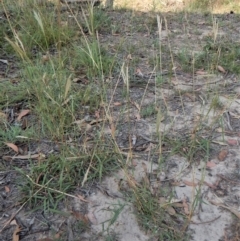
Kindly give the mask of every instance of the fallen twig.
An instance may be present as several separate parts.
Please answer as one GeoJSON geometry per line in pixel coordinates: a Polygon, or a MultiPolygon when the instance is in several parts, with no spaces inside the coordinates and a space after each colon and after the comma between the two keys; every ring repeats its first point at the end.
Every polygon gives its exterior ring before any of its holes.
{"type": "Polygon", "coordinates": [[[196,224],[196,225],[200,224],[204,224],[216,221],[218,219],[222,216],[221,215],[211,220],[203,222],[198,222],[200,223],[192,221],[191,220],[191,224],[196,224]]]}

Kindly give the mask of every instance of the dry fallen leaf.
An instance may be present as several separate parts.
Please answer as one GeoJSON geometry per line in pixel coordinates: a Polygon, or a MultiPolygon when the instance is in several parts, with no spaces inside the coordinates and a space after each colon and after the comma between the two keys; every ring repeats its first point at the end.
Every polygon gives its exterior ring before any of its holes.
{"type": "Polygon", "coordinates": [[[172,205],[177,208],[183,208],[185,206],[181,203],[173,203],[172,205]]]}
{"type": "Polygon", "coordinates": [[[132,167],[136,167],[138,165],[137,161],[133,160],[132,159],[131,164],[132,167]]]}
{"type": "Polygon", "coordinates": [[[228,139],[227,142],[229,145],[234,146],[238,145],[238,140],[234,139],[228,139]]]}
{"type": "Polygon", "coordinates": [[[141,116],[139,112],[135,114],[134,115],[138,121],[141,120],[141,116]]]}
{"type": "Polygon", "coordinates": [[[98,120],[100,117],[100,110],[96,110],[95,112],[95,116],[98,120]]]}
{"type": "Polygon", "coordinates": [[[2,159],[6,161],[11,161],[12,159],[12,157],[10,156],[2,156],[2,159]]]}
{"type": "Polygon", "coordinates": [[[228,154],[228,150],[224,149],[220,151],[218,155],[218,160],[220,161],[224,161],[226,158],[228,154]]]}
{"type": "Polygon", "coordinates": [[[17,225],[17,223],[15,219],[13,219],[10,223],[10,225],[17,225]]]}
{"type": "Polygon", "coordinates": [[[206,71],[202,70],[197,70],[196,73],[198,75],[207,75],[208,73],[206,71]]]}
{"type": "Polygon", "coordinates": [[[167,202],[166,198],[162,197],[161,196],[158,200],[158,203],[163,207],[165,207],[167,212],[171,215],[172,215],[172,216],[176,214],[176,213],[175,209],[171,206],[170,207],[169,202],[167,202]]]}
{"type": "Polygon", "coordinates": [[[184,95],[184,96],[188,97],[191,101],[195,101],[196,100],[196,96],[186,92],[184,95]]]}
{"type": "Polygon", "coordinates": [[[167,202],[165,197],[161,197],[158,199],[158,203],[162,205],[166,204],[166,202],[167,202]]]}
{"type": "Polygon", "coordinates": [[[149,143],[148,147],[144,150],[144,152],[148,152],[157,147],[156,146],[156,145],[152,143],[149,143]]]}
{"type": "Polygon", "coordinates": [[[27,110],[22,110],[18,116],[16,120],[19,121],[20,121],[23,116],[25,116],[30,113],[30,110],[26,109],[27,110]]]}
{"type": "Polygon", "coordinates": [[[12,241],[19,241],[19,233],[21,230],[19,226],[17,225],[14,231],[12,241]]]}
{"type": "Polygon", "coordinates": [[[7,186],[5,186],[5,192],[8,193],[10,192],[10,188],[7,186]]]}
{"type": "Polygon", "coordinates": [[[43,55],[41,60],[42,62],[43,63],[48,62],[50,60],[50,56],[48,55],[43,55]]]}
{"type": "Polygon", "coordinates": [[[222,146],[227,146],[226,142],[217,141],[214,140],[211,142],[222,146]]]}
{"type": "Polygon", "coordinates": [[[89,222],[89,219],[87,215],[82,214],[82,213],[77,211],[73,211],[72,214],[76,219],[82,221],[86,224],[90,223],[89,222]]]}
{"type": "Polygon", "coordinates": [[[127,57],[128,60],[132,60],[132,58],[131,54],[128,54],[127,57]]]}
{"type": "Polygon", "coordinates": [[[120,102],[114,102],[113,105],[116,106],[121,106],[123,104],[120,102]]]}
{"type": "Polygon", "coordinates": [[[81,79],[79,78],[73,78],[72,82],[73,81],[75,83],[77,83],[81,81],[81,79]]]}
{"type": "Polygon", "coordinates": [[[82,120],[77,120],[71,123],[74,124],[80,125],[84,123],[85,123],[85,119],[80,119],[82,120]]]}
{"type": "Polygon", "coordinates": [[[98,223],[96,218],[94,214],[93,213],[89,213],[86,215],[88,219],[93,225],[97,225],[98,223]]]}
{"type": "Polygon", "coordinates": [[[165,180],[166,179],[166,175],[165,172],[161,171],[163,172],[158,173],[157,178],[158,176],[158,178],[161,182],[165,180]]]}
{"type": "Polygon", "coordinates": [[[220,72],[225,73],[226,73],[226,71],[222,66],[218,65],[217,68],[220,72]]]}
{"type": "Polygon", "coordinates": [[[12,149],[17,153],[19,152],[19,150],[17,146],[15,144],[11,143],[5,143],[6,145],[12,149]]]}
{"type": "Polygon", "coordinates": [[[68,22],[66,21],[61,21],[60,24],[62,27],[67,27],[68,26],[68,22]]]}
{"type": "Polygon", "coordinates": [[[27,128],[28,126],[28,122],[27,118],[23,118],[21,127],[22,127],[23,130],[27,128]]]}
{"type": "Polygon", "coordinates": [[[189,215],[187,214],[191,213],[189,212],[189,208],[187,202],[185,195],[182,201],[184,209],[185,214],[189,215]]]}
{"type": "Polygon", "coordinates": [[[206,165],[208,168],[212,168],[216,166],[216,164],[214,162],[210,161],[208,161],[206,165]]]}
{"type": "Polygon", "coordinates": [[[191,181],[184,180],[182,181],[185,185],[189,186],[193,186],[194,187],[198,185],[198,183],[191,182],[191,181]]]}
{"type": "Polygon", "coordinates": [[[60,231],[54,235],[54,238],[57,240],[59,240],[61,236],[61,235],[63,232],[64,231],[60,231]]]}
{"type": "Polygon", "coordinates": [[[115,126],[113,122],[110,123],[110,128],[112,137],[115,137],[115,126]]]}
{"type": "Polygon", "coordinates": [[[82,196],[78,194],[77,197],[82,201],[88,203],[90,201],[87,200],[82,196]]]}
{"type": "Polygon", "coordinates": [[[144,76],[140,69],[138,67],[136,70],[136,76],[143,77],[144,77],[144,76]]]}
{"type": "Polygon", "coordinates": [[[213,189],[214,189],[218,188],[216,186],[205,181],[203,183],[209,187],[213,189]]]}
{"type": "Polygon", "coordinates": [[[175,79],[177,78],[173,77],[172,76],[171,83],[176,86],[177,85],[180,83],[175,79]]]}
{"type": "Polygon", "coordinates": [[[172,206],[168,206],[166,209],[168,213],[172,216],[176,215],[176,211],[175,210],[172,206]]]}
{"type": "MultiPolygon", "coordinates": [[[[78,120],[73,122],[73,124],[77,124],[78,128],[81,130],[87,131],[87,132],[91,130],[92,128],[91,124],[86,123],[84,119],[80,120],[78,120]]],[[[99,119],[98,121],[100,121],[99,119]]]]}
{"type": "Polygon", "coordinates": [[[177,181],[175,181],[171,182],[171,185],[174,186],[180,186],[181,188],[181,186],[185,187],[186,185],[177,181]]]}

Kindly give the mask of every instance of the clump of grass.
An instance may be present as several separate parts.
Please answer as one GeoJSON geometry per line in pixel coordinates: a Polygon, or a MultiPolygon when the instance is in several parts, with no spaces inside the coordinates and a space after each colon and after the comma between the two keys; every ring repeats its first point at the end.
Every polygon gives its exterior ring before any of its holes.
{"type": "Polygon", "coordinates": [[[208,40],[206,44],[203,49],[204,49],[204,53],[202,57],[202,58],[209,59],[214,67],[218,66],[216,65],[221,65],[227,71],[238,74],[240,73],[240,71],[238,67],[238,63],[240,59],[240,53],[239,48],[236,44],[227,42],[225,41],[222,42],[218,41],[214,43],[210,40],[208,40]]]}
{"type": "Polygon", "coordinates": [[[5,36],[8,36],[10,38],[12,37],[12,33],[10,29],[9,28],[7,21],[5,19],[1,19],[0,22],[1,26],[0,31],[0,46],[1,52],[0,52],[1,54],[6,53],[13,53],[13,51],[11,47],[5,39],[5,36]]]}
{"type": "Polygon", "coordinates": [[[142,107],[141,109],[141,113],[140,111],[142,118],[144,118],[149,117],[153,115],[156,115],[157,113],[157,111],[154,104],[150,104],[152,105],[149,105],[145,107],[142,107]]]}
{"type": "Polygon", "coordinates": [[[0,133],[0,143],[3,144],[7,142],[14,143],[18,142],[19,141],[18,136],[24,136],[28,137],[29,136],[33,137],[34,136],[34,132],[33,128],[29,128],[25,130],[24,130],[19,126],[10,126],[5,123],[5,127],[1,126],[0,133]]]}
{"type": "Polygon", "coordinates": [[[188,72],[192,72],[193,63],[195,69],[203,69],[207,70],[211,73],[217,73],[217,66],[221,66],[227,71],[238,74],[240,73],[240,71],[238,67],[238,63],[240,59],[240,52],[238,47],[234,43],[230,44],[225,42],[221,42],[217,41],[215,44],[212,39],[208,39],[202,50],[198,53],[193,55],[193,54],[186,50],[180,51],[176,56],[177,61],[179,62],[183,70],[188,72]]]}
{"type": "Polygon", "coordinates": [[[32,207],[37,207],[41,208],[44,207],[44,210],[57,210],[59,202],[63,200],[66,196],[73,197],[73,195],[67,194],[73,191],[76,186],[81,186],[84,178],[85,180],[86,173],[88,173],[86,181],[100,181],[105,174],[115,171],[119,168],[118,160],[119,156],[113,153],[103,149],[96,143],[94,149],[95,151],[92,155],[91,150],[89,153],[85,152],[81,148],[77,147],[64,148],[59,155],[51,155],[48,157],[48,161],[42,161],[37,164],[33,162],[27,175],[24,171],[19,170],[23,175],[25,182],[21,189],[25,197],[30,203],[32,207]],[[92,164],[89,170],[89,165],[90,161],[92,164]]]}
{"type": "Polygon", "coordinates": [[[74,197],[69,194],[77,186],[83,185],[87,182],[101,181],[104,175],[111,173],[119,168],[119,160],[122,158],[115,149],[110,139],[104,139],[101,123],[94,127],[87,123],[87,116],[94,116],[94,112],[100,108],[101,101],[105,98],[102,83],[105,75],[111,75],[114,68],[114,58],[110,56],[104,48],[100,47],[97,31],[104,31],[110,26],[107,15],[100,9],[93,9],[93,6],[89,6],[88,13],[84,15],[85,26],[92,35],[89,37],[85,35],[81,24],[75,19],[82,35],[80,39],[72,44],[69,49],[65,49],[64,44],[68,42],[73,35],[74,29],[63,26],[59,20],[58,12],[46,5],[39,6],[34,3],[25,3],[17,8],[18,14],[16,20],[8,18],[10,28],[13,35],[5,38],[20,57],[21,77],[24,81],[19,82],[16,88],[10,85],[11,89],[6,87],[0,95],[0,104],[3,109],[14,103],[21,101],[26,103],[31,111],[31,126],[25,129],[6,124],[6,128],[0,132],[0,141],[16,143],[16,136],[23,135],[31,141],[41,143],[42,139],[59,144],[60,150],[51,154],[47,153],[47,162],[40,158],[37,163],[30,158],[30,168],[18,169],[22,174],[24,184],[21,188],[25,201],[31,204],[33,208],[42,208],[53,211],[58,209],[58,204],[67,196],[74,197]],[[82,79],[78,74],[79,68],[87,77],[87,83],[75,83],[73,79],[82,79]],[[91,134],[91,141],[88,136],[89,129],[95,130],[91,134]]]}
{"type": "Polygon", "coordinates": [[[100,77],[102,78],[105,75],[110,75],[113,71],[115,61],[114,57],[110,56],[104,48],[100,46],[98,41],[97,40],[94,40],[90,41],[83,41],[81,45],[79,46],[75,46],[74,49],[75,56],[74,57],[75,61],[72,61],[72,65],[77,69],[81,69],[89,78],[100,77]]]}
{"type": "MultiPolygon", "coordinates": [[[[160,74],[161,75],[157,75],[156,80],[156,84],[159,88],[160,87],[164,84],[168,82],[167,78],[164,78],[164,76],[160,74]]],[[[170,72],[169,77],[171,74],[170,72]]]]}
{"type": "Polygon", "coordinates": [[[224,106],[223,105],[220,101],[219,96],[216,94],[212,99],[210,105],[210,110],[213,109],[215,111],[219,110],[223,110],[224,106]]]}
{"type": "Polygon", "coordinates": [[[79,118],[84,118],[84,111],[80,108],[87,105],[90,113],[92,108],[97,109],[100,102],[101,92],[95,89],[92,83],[84,87],[73,83],[73,78],[71,73],[63,63],[57,58],[52,57],[47,64],[37,60],[34,64],[25,66],[23,72],[23,76],[26,80],[27,84],[27,89],[31,96],[32,104],[34,107],[34,112],[42,122],[41,131],[48,134],[53,138],[61,139],[68,129],[72,129],[74,121],[79,118]],[[78,112],[78,116],[76,116],[76,112],[78,112]]]}
{"type": "Polygon", "coordinates": [[[85,18],[80,22],[82,22],[82,26],[84,31],[87,32],[92,35],[96,35],[96,32],[109,32],[111,29],[111,22],[109,17],[105,11],[101,8],[94,8],[90,3],[87,8],[88,9],[82,9],[83,17],[85,18]]]}
{"type": "Polygon", "coordinates": [[[193,61],[192,57],[188,51],[183,49],[177,54],[177,59],[179,63],[180,63],[183,70],[186,71],[191,71],[192,67],[192,63],[193,61]]]}
{"type": "Polygon", "coordinates": [[[0,82],[0,90],[1,88],[0,97],[0,109],[7,108],[8,106],[18,102],[24,101],[28,101],[28,96],[26,96],[26,90],[24,84],[20,82],[18,83],[12,83],[6,80],[7,81],[4,81],[0,82]]]}
{"type": "Polygon", "coordinates": [[[168,213],[167,209],[173,209],[172,205],[168,202],[164,203],[159,202],[161,196],[163,198],[167,194],[171,196],[171,189],[168,187],[161,187],[160,193],[157,195],[152,194],[146,177],[142,183],[132,188],[132,192],[133,202],[135,206],[138,219],[140,224],[142,228],[148,232],[150,232],[152,236],[158,240],[189,240],[186,234],[183,230],[184,222],[184,218],[181,214],[177,214],[177,212],[172,216],[168,213]]]}
{"type": "MultiPolygon", "coordinates": [[[[14,36],[8,40],[8,41],[21,43],[27,56],[31,57],[35,55],[36,51],[46,51],[51,47],[56,48],[65,44],[70,41],[74,34],[74,29],[67,26],[67,21],[65,25],[58,17],[58,12],[53,8],[43,5],[41,7],[32,3],[26,3],[22,5],[17,3],[13,11],[16,13],[16,17],[14,18],[9,17],[8,20],[10,24],[10,28],[14,36]]],[[[5,7],[5,9],[7,16],[9,15],[5,7]]]]}
{"type": "Polygon", "coordinates": [[[181,138],[175,138],[164,136],[164,141],[167,145],[172,147],[169,155],[174,155],[176,154],[185,157],[190,163],[197,162],[201,159],[205,160],[209,157],[210,147],[210,140],[206,139],[200,137],[200,134],[203,129],[201,123],[196,127],[197,128],[191,131],[195,132],[190,136],[188,136],[181,138]]]}

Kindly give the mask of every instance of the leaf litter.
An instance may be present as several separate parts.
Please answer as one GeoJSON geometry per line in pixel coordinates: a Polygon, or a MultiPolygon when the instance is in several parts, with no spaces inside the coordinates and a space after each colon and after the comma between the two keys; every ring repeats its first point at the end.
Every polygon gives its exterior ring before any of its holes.
{"type": "MultiPolygon", "coordinates": [[[[198,138],[200,135],[211,140],[211,152],[204,161],[205,165],[198,166],[200,159],[204,157],[198,149],[193,157],[188,155],[191,151],[191,142],[181,146],[179,153],[171,156],[167,155],[173,150],[167,139],[157,147],[149,140],[155,141],[154,130],[170,134],[175,134],[180,143],[187,133],[192,134],[191,130],[195,129],[194,119],[198,115],[206,116],[204,123],[209,129],[216,124],[217,111],[213,110],[210,103],[212,100],[204,95],[203,91],[207,89],[222,88],[222,79],[215,75],[208,77],[205,83],[200,77],[193,85],[190,78],[186,77],[181,69],[175,68],[171,71],[179,71],[171,82],[160,88],[152,88],[150,84],[146,92],[155,93],[163,93],[163,89],[174,89],[167,97],[157,97],[159,102],[167,102],[168,112],[158,125],[154,122],[155,118],[150,115],[144,119],[139,114],[141,108],[155,101],[154,96],[148,100],[142,96],[142,91],[137,87],[146,76],[142,73],[148,73],[152,71],[150,66],[146,65],[146,61],[143,57],[143,63],[139,63],[134,74],[138,81],[131,86],[131,101],[133,108],[129,110],[133,115],[133,119],[130,124],[122,122],[122,129],[116,129],[113,118],[109,116],[110,128],[109,132],[115,137],[118,145],[122,151],[130,146],[136,156],[133,160],[132,173],[122,170],[105,179],[95,191],[86,196],[78,194],[74,196],[70,206],[65,207],[61,210],[73,209],[72,214],[76,220],[82,221],[88,226],[91,221],[91,230],[86,229],[81,234],[81,238],[94,241],[94,235],[100,240],[106,239],[99,234],[115,232],[118,236],[118,240],[149,240],[151,235],[143,230],[134,213],[142,207],[132,205],[121,194],[130,190],[137,191],[145,184],[152,194],[158,197],[159,204],[164,206],[167,213],[171,216],[184,215],[189,221],[188,231],[192,233],[190,240],[220,240],[224,235],[225,225],[232,222],[231,212],[239,218],[239,204],[229,198],[233,192],[240,192],[239,187],[235,185],[239,178],[235,170],[240,164],[238,160],[239,152],[237,148],[238,143],[232,139],[236,132],[240,131],[237,124],[231,123],[234,133],[229,132],[229,124],[224,126],[227,142],[217,135],[210,138],[207,131],[197,130],[192,139],[198,138]],[[174,194],[162,196],[161,190],[165,183],[170,183],[174,183],[174,194]],[[162,166],[161,174],[158,173],[159,165],[158,154],[164,155],[166,165],[162,166]],[[225,146],[229,145],[228,149],[221,149],[220,142],[225,146]],[[178,95],[182,90],[188,92],[182,96],[178,95]],[[151,153],[155,154],[150,162],[148,158],[151,153]],[[180,202],[172,203],[173,196],[180,202]],[[160,177],[151,179],[151,175],[160,177]],[[84,204],[86,210],[80,210],[84,204]],[[134,107],[138,110],[137,115],[134,111],[134,107]],[[136,149],[137,145],[145,147],[136,149]],[[204,103],[205,111],[201,110],[204,103]],[[191,93],[196,91],[196,97],[191,93]],[[148,138],[141,138],[143,134],[148,138]]],[[[36,154],[12,156],[4,155],[2,160],[24,160],[41,158],[41,153],[36,154]]],[[[81,129],[91,132],[92,124],[102,122],[99,118],[99,113],[96,112],[96,122],[89,124],[82,120],[73,122],[81,129]]],[[[112,115],[117,117],[123,102],[121,93],[118,89],[113,101],[116,110],[112,115]]],[[[74,230],[74,222],[69,218],[61,218],[55,223],[60,230],[62,223],[68,223],[68,230],[74,230]]],[[[150,33],[135,33],[134,39],[144,39],[146,50],[151,49],[148,45],[150,33]]],[[[237,116],[240,112],[239,105],[232,106],[223,101],[222,106],[237,116]]],[[[184,46],[184,42],[179,42],[185,33],[181,33],[173,39],[173,44],[179,49],[184,46]]],[[[106,39],[114,43],[120,35],[100,36],[100,41],[106,39]]],[[[31,111],[23,109],[17,117],[18,122],[31,111]]],[[[67,98],[71,84],[70,77],[66,84],[64,98],[67,98]]],[[[13,240],[18,240],[18,234],[21,230],[18,225],[13,232],[13,240]]],[[[117,21],[123,21],[124,15],[110,12],[117,21]]],[[[204,77],[209,73],[200,67],[196,74],[204,77]]],[[[217,65],[217,70],[222,74],[228,73],[223,66],[217,65]]],[[[182,29],[176,23],[172,23],[170,31],[182,29]]],[[[8,146],[18,153],[17,145],[7,142],[8,146]]],[[[86,186],[88,172],[86,172],[81,185],[86,186]]],[[[47,236],[38,238],[37,240],[53,240],[47,236]]],[[[19,216],[20,219],[25,219],[26,212],[22,212],[19,216]]],[[[5,193],[14,189],[5,185],[5,193]]],[[[198,37],[191,33],[193,44],[198,37]]],[[[230,83],[234,85],[232,79],[226,79],[230,83]]],[[[203,18],[202,24],[204,28],[206,22],[203,18]]],[[[71,240],[70,233],[65,240],[71,240]]],[[[22,240],[30,240],[29,235],[22,240]]],[[[7,119],[2,111],[2,118],[7,119]]],[[[167,41],[165,36],[161,41],[167,41]]],[[[229,93],[222,93],[223,97],[229,93]]],[[[176,141],[173,145],[180,145],[176,141]]],[[[134,55],[130,54],[132,60],[134,55]]]]}

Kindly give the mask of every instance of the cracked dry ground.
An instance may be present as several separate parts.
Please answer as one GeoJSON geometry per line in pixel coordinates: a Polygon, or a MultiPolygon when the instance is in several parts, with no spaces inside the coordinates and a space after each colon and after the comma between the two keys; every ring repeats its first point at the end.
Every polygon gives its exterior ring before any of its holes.
{"type": "MultiPolygon", "coordinates": [[[[190,57],[202,51],[213,31],[211,16],[207,15],[179,13],[164,13],[167,23],[163,21],[160,42],[155,15],[143,13],[109,12],[112,22],[119,30],[114,34],[98,34],[101,45],[106,46],[112,55],[117,55],[118,60],[128,66],[130,87],[129,102],[123,95],[125,86],[123,73],[106,79],[109,85],[109,101],[115,127],[116,141],[121,152],[129,159],[128,168],[131,172],[132,185],[137,185],[145,179],[153,196],[159,196],[159,205],[167,205],[165,217],[173,216],[176,228],[190,236],[180,240],[239,240],[240,196],[240,176],[239,172],[240,158],[239,143],[240,129],[239,125],[240,111],[240,90],[239,77],[233,72],[219,68],[219,72],[212,73],[211,65],[208,70],[203,61],[203,68],[193,69],[191,57],[187,63],[180,60],[181,53],[189,53],[190,57]],[[162,47],[162,70],[154,67],[159,58],[159,43],[162,47]],[[158,191],[167,185],[173,192],[160,195],[158,191]],[[161,143],[159,141],[156,133],[160,133],[161,143]],[[118,45],[122,45],[121,52],[118,52],[118,45]]],[[[82,199],[69,197],[58,206],[59,213],[47,214],[39,210],[31,212],[27,205],[22,207],[18,202],[20,194],[17,189],[19,174],[14,169],[15,167],[28,168],[29,160],[20,160],[16,158],[6,164],[6,160],[1,160],[3,166],[8,166],[8,171],[1,171],[1,199],[0,240],[10,240],[16,227],[7,223],[12,215],[21,227],[20,240],[90,240],[107,240],[102,231],[104,224],[109,233],[112,233],[111,240],[158,240],[155,234],[145,230],[134,214],[137,210],[124,195],[130,184],[124,169],[105,177],[102,183],[89,184],[82,188],[77,187],[72,195],[81,195],[82,199]],[[110,223],[116,204],[120,211],[115,222],[110,223]],[[79,227],[79,222],[84,223],[86,227],[79,227]]],[[[238,43],[240,34],[239,15],[217,15],[219,27],[217,40],[223,44],[238,43]]],[[[33,143],[31,149],[37,153],[53,153],[58,151],[58,146],[48,141],[33,143]]],[[[112,130],[106,125],[104,135],[109,136],[112,130]]],[[[0,62],[1,67],[5,64],[0,62]]]]}

